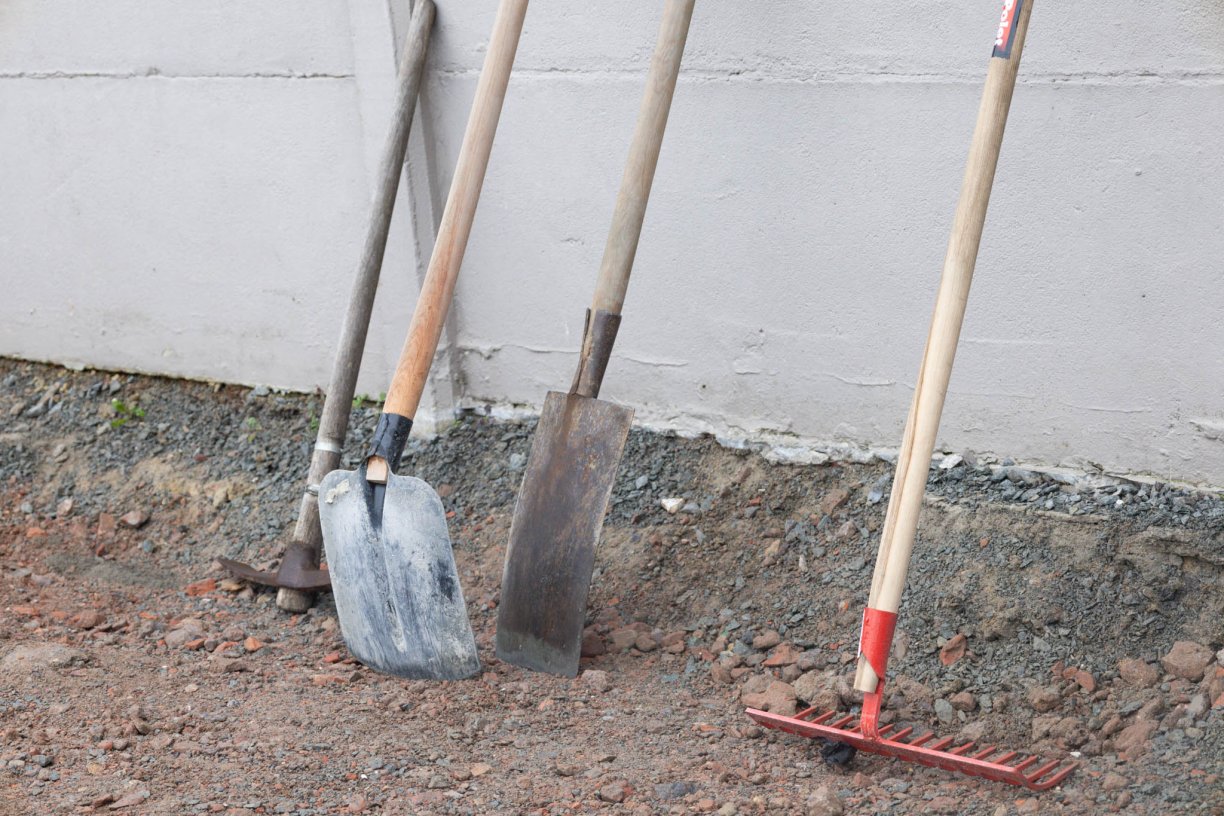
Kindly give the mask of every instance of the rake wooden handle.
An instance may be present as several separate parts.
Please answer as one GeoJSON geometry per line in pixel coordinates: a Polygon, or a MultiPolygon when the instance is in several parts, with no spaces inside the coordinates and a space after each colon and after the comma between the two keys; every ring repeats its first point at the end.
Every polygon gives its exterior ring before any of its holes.
{"type": "Polygon", "coordinates": [[[500,4],[434,248],[405,343],[384,404],[384,412],[412,419],[417,410],[448,311],[473,221],[529,0],[503,0],[500,4]]]}
{"type": "MultiPolygon", "coordinates": [[[[893,613],[898,609],[905,584],[927,478],[965,310],[1033,2],[1025,0],[1009,24],[1016,30],[1006,32],[1010,55],[991,58],[934,309],[934,313],[897,464],[867,607],[893,613]]],[[[854,688],[864,692],[874,692],[880,679],[865,658],[860,655],[854,688]]]]}
{"type": "Polygon", "coordinates": [[[619,315],[624,301],[679,72],[695,0],[667,0],[658,39],[627,162],[618,196],[591,308],[593,315],[600,311],[619,315]]]}

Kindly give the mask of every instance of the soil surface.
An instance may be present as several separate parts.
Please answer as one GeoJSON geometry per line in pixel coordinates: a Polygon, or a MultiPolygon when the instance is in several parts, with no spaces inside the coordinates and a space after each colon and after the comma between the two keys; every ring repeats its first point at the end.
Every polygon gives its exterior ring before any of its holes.
{"type": "MultiPolygon", "coordinates": [[[[484,672],[463,683],[410,682],[377,674],[348,657],[329,595],[304,616],[280,612],[273,592],[230,580],[214,561],[224,556],[272,568],[294,524],[320,397],[0,361],[0,813],[246,814],[431,813],[1007,814],[1050,813],[1224,814],[1224,508],[1222,497],[1160,485],[1042,473],[962,454],[934,465],[891,661],[885,719],[1081,764],[1063,785],[1045,794],[865,754],[830,765],[816,742],[757,727],[742,714],[746,704],[785,714],[809,704],[852,710],[857,635],[889,492],[890,464],[783,465],[713,443],[634,431],[623,460],[595,568],[582,673],[574,680],[534,674],[496,660],[491,647],[509,523],[533,428],[467,415],[439,439],[411,442],[402,472],[419,474],[442,494],[484,672]]],[[[377,405],[354,405],[348,451],[358,453],[375,425],[377,405]]]]}

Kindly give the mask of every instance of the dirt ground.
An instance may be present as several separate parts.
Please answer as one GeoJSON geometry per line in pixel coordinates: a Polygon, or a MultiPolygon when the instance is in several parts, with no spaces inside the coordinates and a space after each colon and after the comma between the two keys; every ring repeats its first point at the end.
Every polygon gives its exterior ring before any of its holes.
{"type": "MultiPolygon", "coordinates": [[[[484,669],[474,680],[452,683],[408,682],[374,673],[348,658],[328,595],[304,616],[279,612],[272,593],[229,580],[213,561],[220,556],[273,566],[292,528],[321,400],[315,397],[0,361],[0,815],[114,812],[128,814],[395,814],[590,813],[849,814],[1224,813],[1224,501],[1217,495],[1118,479],[1053,476],[966,454],[934,468],[890,669],[889,718],[1082,764],[1063,786],[1043,794],[861,754],[846,768],[828,765],[813,742],[756,727],[742,715],[745,703],[786,711],[804,703],[849,707],[857,634],[888,494],[889,463],[785,466],[713,443],[634,431],[618,479],[590,596],[589,652],[575,681],[533,674],[497,661],[491,648],[505,542],[533,428],[468,416],[437,440],[411,443],[404,468],[437,486],[451,515],[451,533],[484,669]]],[[[378,406],[355,404],[348,450],[356,454],[372,429],[378,406]]]]}

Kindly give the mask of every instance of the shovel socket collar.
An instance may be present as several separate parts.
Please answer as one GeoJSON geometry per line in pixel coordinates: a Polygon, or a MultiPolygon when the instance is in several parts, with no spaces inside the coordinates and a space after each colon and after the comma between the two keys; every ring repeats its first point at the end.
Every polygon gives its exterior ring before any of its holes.
{"type": "Polygon", "coordinates": [[[398,414],[384,412],[380,417],[372,438],[367,458],[377,456],[385,460],[392,472],[397,471],[412,425],[412,419],[398,414]]]}

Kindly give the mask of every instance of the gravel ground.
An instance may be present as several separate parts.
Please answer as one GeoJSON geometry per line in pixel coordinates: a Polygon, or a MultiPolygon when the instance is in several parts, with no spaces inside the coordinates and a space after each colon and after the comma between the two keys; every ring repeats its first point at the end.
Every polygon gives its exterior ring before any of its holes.
{"type": "MultiPolygon", "coordinates": [[[[758,728],[741,714],[746,703],[785,712],[805,703],[851,708],[855,642],[889,490],[890,464],[783,465],[712,443],[633,431],[618,479],[592,586],[585,672],[574,681],[532,674],[496,661],[491,648],[504,543],[533,428],[467,416],[439,439],[411,443],[403,469],[425,478],[442,493],[485,672],[462,683],[407,682],[373,673],[348,658],[327,596],[306,616],[278,612],[271,593],[230,581],[213,560],[225,556],[273,567],[292,527],[321,400],[316,397],[0,361],[0,770],[0,815],[35,813],[615,813],[1205,813],[1224,814],[1224,499],[1219,495],[1094,475],[1038,472],[962,453],[934,466],[892,660],[887,718],[1083,763],[1061,788],[1041,794],[863,755],[846,768],[827,765],[810,741],[758,728]]],[[[355,405],[348,450],[358,452],[374,426],[378,406],[355,405]]]]}

